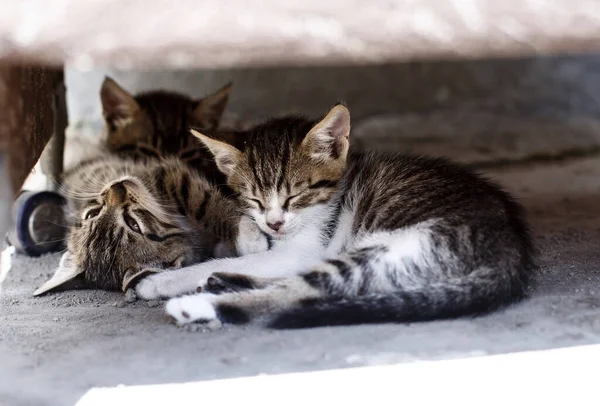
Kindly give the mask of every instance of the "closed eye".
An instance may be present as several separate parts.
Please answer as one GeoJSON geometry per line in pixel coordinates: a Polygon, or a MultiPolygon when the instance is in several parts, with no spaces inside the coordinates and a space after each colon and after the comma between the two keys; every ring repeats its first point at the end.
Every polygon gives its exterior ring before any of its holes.
{"type": "Polygon", "coordinates": [[[141,229],[137,221],[127,214],[123,215],[125,222],[130,229],[135,232],[141,234],[141,229]]]}
{"type": "Polygon", "coordinates": [[[298,193],[298,194],[288,197],[285,201],[282,207],[287,210],[292,200],[298,197],[302,193],[298,193]]]}
{"type": "Polygon", "coordinates": [[[248,200],[254,203],[258,206],[261,211],[264,211],[265,209],[263,205],[260,201],[256,199],[248,198],[248,200]]]}
{"type": "Polygon", "coordinates": [[[95,208],[93,208],[87,211],[84,216],[84,220],[88,220],[92,219],[96,217],[100,214],[101,210],[100,206],[95,208]]]}
{"type": "Polygon", "coordinates": [[[332,188],[337,186],[338,181],[326,180],[321,180],[317,182],[310,185],[309,188],[310,189],[332,188]]]}

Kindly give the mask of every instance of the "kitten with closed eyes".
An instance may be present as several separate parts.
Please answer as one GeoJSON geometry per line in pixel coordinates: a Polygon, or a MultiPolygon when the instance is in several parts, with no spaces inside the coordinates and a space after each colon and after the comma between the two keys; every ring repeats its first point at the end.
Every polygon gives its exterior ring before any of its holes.
{"type": "Polygon", "coordinates": [[[240,148],[198,132],[193,132],[212,152],[219,167],[246,207],[246,213],[273,241],[271,250],[238,258],[219,259],[170,272],[149,276],[138,283],[137,292],[142,298],[173,297],[199,289],[202,293],[170,299],[166,309],[179,323],[222,321],[242,324],[263,315],[273,327],[301,327],[363,323],[420,321],[469,315],[490,311],[522,298],[534,260],[534,251],[522,208],[507,192],[475,173],[448,160],[378,152],[349,153],[350,113],[344,105],[337,105],[321,120],[313,121],[300,117],[288,117],[271,120],[239,135],[245,141],[240,148]]]}

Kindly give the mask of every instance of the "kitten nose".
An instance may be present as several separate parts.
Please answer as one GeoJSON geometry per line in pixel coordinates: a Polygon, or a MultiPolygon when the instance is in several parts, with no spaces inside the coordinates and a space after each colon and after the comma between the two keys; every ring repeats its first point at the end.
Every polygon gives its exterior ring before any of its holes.
{"type": "Polygon", "coordinates": [[[124,202],[127,194],[127,190],[123,182],[119,182],[110,186],[107,192],[106,199],[108,204],[113,205],[120,204],[124,202]]]}
{"type": "Polygon", "coordinates": [[[278,221],[274,223],[267,223],[268,227],[274,230],[275,231],[279,231],[282,226],[283,226],[284,222],[282,221],[278,221]]]}

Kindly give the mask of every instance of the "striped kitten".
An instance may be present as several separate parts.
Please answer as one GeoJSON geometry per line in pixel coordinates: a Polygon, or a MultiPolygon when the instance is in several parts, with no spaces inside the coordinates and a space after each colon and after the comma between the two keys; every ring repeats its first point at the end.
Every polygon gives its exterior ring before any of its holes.
{"type": "Polygon", "coordinates": [[[468,170],[444,160],[385,153],[349,153],[350,114],[346,107],[337,104],[322,120],[315,122],[293,117],[272,120],[243,134],[247,144],[241,149],[196,133],[215,155],[218,166],[227,175],[229,184],[240,196],[259,228],[273,239],[273,250],[245,257],[215,260],[185,269],[186,277],[177,279],[177,272],[149,276],[137,286],[138,295],[147,298],[178,295],[199,285],[204,293],[169,300],[166,311],[181,323],[213,321],[246,322],[259,315],[270,315],[270,325],[277,327],[297,327],[378,322],[406,322],[463,316],[489,311],[524,296],[528,272],[533,263],[531,239],[520,206],[500,188],[468,170]]]}
{"type": "Polygon", "coordinates": [[[225,197],[203,177],[176,158],[161,161],[135,162],[112,156],[101,158],[83,163],[65,174],[63,184],[64,193],[68,201],[67,214],[71,224],[68,240],[68,249],[54,278],[35,293],[40,294],[65,283],[109,290],[124,290],[145,274],[193,264],[213,257],[248,253],[268,249],[267,239],[248,218],[240,222],[241,213],[234,201],[225,197]]]}
{"type": "MultiPolygon", "coordinates": [[[[123,157],[139,160],[164,157],[178,157],[205,175],[215,184],[225,184],[225,179],[215,166],[211,153],[188,132],[190,127],[213,131],[218,127],[228,100],[231,84],[204,98],[195,100],[179,93],[163,91],[152,91],[133,96],[121,87],[112,79],[107,77],[103,82],[100,93],[106,129],[106,145],[108,150],[123,157]]],[[[224,141],[235,142],[224,134],[224,141]]]]}

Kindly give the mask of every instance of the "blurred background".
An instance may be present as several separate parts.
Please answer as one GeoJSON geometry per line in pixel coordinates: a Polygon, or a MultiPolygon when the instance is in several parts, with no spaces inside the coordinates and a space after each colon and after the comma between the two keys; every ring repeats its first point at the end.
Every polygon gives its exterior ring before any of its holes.
{"type": "Polygon", "coordinates": [[[110,76],[132,93],[156,89],[176,90],[197,97],[211,93],[229,81],[234,82],[224,122],[237,124],[251,122],[286,113],[301,113],[311,116],[319,116],[338,100],[346,101],[352,113],[354,142],[371,147],[394,148],[412,152],[446,155],[465,162],[488,163],[500,160],[525,159],[532,156],[554,156],[566,153],[593,153],[600,142],[600,55],[583,55],[502,60],[397,63],[376,66],[269,68],[135,72],[131,71],[66,69],[67,101],[70,124],[69,134],[96,134],[103,129],[99,91],[104,75],[110,76]]]}

